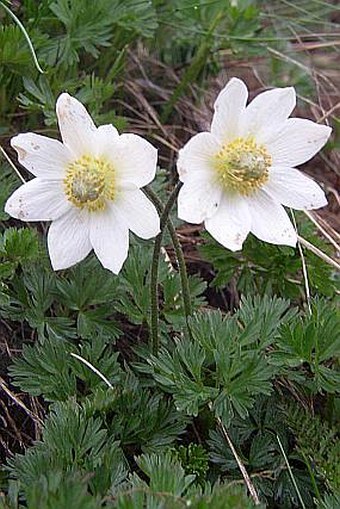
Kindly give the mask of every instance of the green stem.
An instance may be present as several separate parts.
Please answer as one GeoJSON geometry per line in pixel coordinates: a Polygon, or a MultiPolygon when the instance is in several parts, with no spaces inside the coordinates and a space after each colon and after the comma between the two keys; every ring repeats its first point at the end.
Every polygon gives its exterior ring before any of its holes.
{"type": "Polygon", "coordinates": [[[179,241],[176,231],[171,220],[169,220],[167,225],[171,237],[175,252],[177,260],[181,281],[182,289],[182,293],[184,308],[186,319],[192,314],[192,310],[189,285],[186,268],[185,260],[182,248],[179,241]]]}
{"type": "Polygon", "coordinates": [[[154,192],[149,188],[144,188],[145,193],[152,201],[160,214],[160,226],[161,230],[155,241],[151,270],[150,293],[151,302],[150,311],[150,329],[152,352],[157,355],[159,347],[159,313],[158,290],[158,276],[161,246],[165,225],[168,228],[174,248],[178,264],[181,280],[183,301],[186,321],[192,312],[190,293],[183,252],[173,224],[169,216],[172,207],[183,183],[179,182],[174,189],[164,207],[154,192]]]}
{"type": "Polygon", "coordinates": [[[161,231],[155,240],[151,269],[150,286],[150,342],[151,350],[154,355],[157,355],[159,348],[159,321],[158,284],[158,273],[160,254],[163,233],[162,229],[161,231]]]}
{"type": "MultiPolygon", "coordinates": [[[[183,301],[185,314],[187,319],[192,313],[192,308],[191,304],[190,291],[187,274],[185,260],[182,248],[179,241],[175,228],[171,219],[168,214],[167,221],[167,227],[171,237],[178,265],[181,280],[183,301]]],[[[155,195],[151,189],[147,189],[149,196],[153,201],[156,207],[161,215],[163,212],[163,206],[161,202],[158,198],[156,194],[155,195]]],[[[175,200],[182,185],[180,181],[174,190],[174,197],[170,206],[169,213],[175,200]]],[[[171,199],[170,195],[169,202],[171,199]]]]}

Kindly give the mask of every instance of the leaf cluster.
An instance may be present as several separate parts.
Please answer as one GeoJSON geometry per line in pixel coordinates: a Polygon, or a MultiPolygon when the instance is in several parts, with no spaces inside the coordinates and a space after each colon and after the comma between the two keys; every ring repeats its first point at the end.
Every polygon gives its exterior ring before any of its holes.
{"type": "Polygon", "coordinates": [[[281,366],[282,373],[288,378],[304,385],[304,390],[308,390],[313,394],[320,392],[334,393],[338,390],[340,381],[337,363],[340,351],[340,344],[339,309],[322,300],[315,300],[312,307],[312,314],[299,318],[289,326],[284,324],[281,330],[281,334],[276,343],[275,348],[271,356],[271,362],[277,366],[281,366]],[[300,366],[300,370],[295,369],[300,366]]]}
{"type": "MultiPolygon", "coordinates": [[[[217,62],[213,55],[219,50],[228,48],[236,52],[242,52],[242,37],[253,38],[260,30],[260,12],[256,2],[244,1],[234,5],[230,2],[219,0],[212,2],[202,0],[195,2],[188,0],[176,0],[171,2],[165,1],[159,1],[157,11],[159,19],[159,29],[156,33],[161,58],[166,62],[174,65],[189,62],[204,44],[209,48],[207,61],[202,64],[209,64],[210,59],[216,66],[217,62]]],[[[248,55],[250,50],[248,40],[248,55]]]]}
{"type": "MultiPolygon", "coordinates": [[[[17,109],[17,101],[13,99],[18,97],[22,106],[31,114],[30,119],[33,123],[36,118],[32,113],[43,113],[47,125],[55,125],[54,105],[56,96],[63,90],[67,89],[71,93],[78,92],[79,98],[89,104],[94,113],[98,113],[104,103],[112,98],[117,89],[115,79],[123,74],[126,49],[140,37],[146,40],[153,36],[158,24],[156,13],[151,1],[143,0],[99,0],[95,2],[88,0],[78,0],[76,9],[72,0],[45,0],[38,3],[26,0],[17,5],[13,4],[10,8],[23,25],[36,52],[38,60],[45,73],[38,78],[29,48],[22,32],[10,16],[6,17],[0,32],[0,65],[1,69],[0,90],[2,99],[0,109],[0,113],[10,113],[17,109]]],[[[112,110],[106,120],[111,122],[116,118],[112,110]]],[[[11,127],[1,124],[0,129],[8,129],[11,127]]]]}
{"type": "MultiPolygon", "coordinates": [[[[238,291],[245,294],[276,295],[299,302],[304,293],[304,283],[301,258],[299,252],[289,247],[272,245],[258,240],[249,235],[241,252],[234,253],[226,250],[206,233],[203,233],[204,243],[199,249],[203,258],[212,264],[215,274],[212,284],[222,290],[232,282],[236,285],[238,291]]],[[[318,295],[328,297],[334,297],[339,287],[339,283],[333,269],[310,251],[304,250],[305,261],[308,268],[308,282],[312,295],[318,295]]],[[[301,236],[305,238],[324,252],[331,254],[329,245],[317,236],[310,222],[302,215],[297,215],[298,223],[298,230],[301,236]]]]}
{"type": "MultiPolygon", "coordinates": [[[[52,475],[43,474],[33,480],[27,487],[27,509],[65,509],[69,507],[91,509],[107,508],[118,509],[142,509],[146,507],[153,507],[157,509],[179,509],[185,505],[199,509],[251,509],[255,507],[241,488],[217,484],[212,488],[208,485],[202,490],[194,487],[194,475],[186,475],[180,463],[170,452],[160,454],[145,454],[135,458],[140,474],[130,473],[122,469],[111,476],[111,487],[105,497],[100,497],[88,491],[92,481],[76,472],[62,473],[56,470],[52,475]]],[[[20,505],[17,497],[13,494],[6,499],[0,494],[0,509],[21,509],[25,506],[20,505]]]]}
{"type": "MultiPolygon", "coordinates": [[[[274,394],[269,397],[260,396],[246,419],[235,418],[227,431],[232,441],[238,445],[242,460],[246,467],[261,497],[269,506],[293,508],[299,507],[300,503],[279,446],[278,437],[282,443],[298,488],[307,507],[312,507],[315,493],[313,484],[302,455],[297,454],[285,413],[282,407],[282,400],[274,394]]],[[[209,448],[209,456],[212,462],[219,467],[227,478],[234,479],[240,475],[237,464],[224,434],[221,429],[210,431],[208,442],[209,448]]],[[[320,489],[323,484],[320,480],[320,489]]]]}
{"type": "MultiPolygon", "coordinates": [[[[336,360],[339,353],[339,316],[330,302],[315,300],[311,317],[291,307],[288,300],[267,296],[242,298],[240,309],[232,315],[224,315],[221,311],[202,309],[204,285],[196,277],[197,296],[193,301],[195,313],[189,322],[189,331],[185,333],[179,276],[167,259],[162,260],[160,268],[162,347],[158,356],[152,356],[146,346],[149,318],[149,269],[153,249],[133,240],[129,259],[120,276],[107,278],[107,273],[93,258],[61,274],[51,273],[43,246],[36,242],[39,266],[34,258],[24,263],[18,262],[12,274],[5,277],[7,301],[2,305],[2,315],[14,322],[24,320],[37,339],[33,344],[24,344],[22,355],[16,358],[9,369],[13,386],[49,403],[42,440],[11,462],[12,483],[18,483],[19,493],[43,507],[67,497],[68,486],[78,485],[80,500],[95,506],[138,507],[148,502],[166,507],[188,498],[199,507],[209,507],[223,498],[217,486],[207,493],[207,479],[214,487],[218,478],[241,481],[238,468],[215,418],[221,418],[255,480],[263,500],[276,500],[290,508],[297,506],[290,478],[276,440],[276,429],[280,434],[303,498],[312,504],[315,490],[302,449],[293,447],[300,434],[278,410],[276,385],[305,391],[311,396],[334,393],[337,379],[336,360]],[[136,463],[141,454],[161,456],[165,469],[166,462],[163,456],[170,447],[172,456],[181,466],[185,476],[193,476],[192,481],[180,494],[162,495],[148,481],[147,465],[136,463]],[[70,354],[76,353],[88,361],[106,377],[114,388],[108,389],[98,375],[70,354]],[[193,431],[196,420],[202,430],[202,447],[197,445],[193,431]],[[118,485],[123,488],[122,495],[117,495],[118,485]],[[53,476],[61,481],[53,485],[53,476]],[[145,473],[139,479],[139,469],[145,473]]],[[[23,237],[15,229],[9,233],[3,256],[14,259],[27,249],[35,235],[29,228],[23,237]]],[[[334,457],[326,456],[316,481],[320,491],[329,486],[334,490],[336,475],[334,457]]]]}
{"type": "Polygon", "coordinates": [[[173,345],[164,346],[157,357],[153,356],[146,359],[150,372],[156,381],[164,390],[173,394],[176,406],[180,410],[197,416],[203,405],[211,404],[217,416],[221,417],[228,426],[235,415],[246,417],[258,394],[269,394],[271,390],[271,380],[275,373],[265,350],[274,342],[280,323],[292,319],[292,313],[286,313],[289,303],[282,300],[265,298],[252,301],[244,299],[244,306],[233,317],[224,316],[218,311],[214,311],[197,313],[189,322],[190,335],[177,339],[173,345]]]}
{"type": "Polygon", "coordinates": [[[285,410],[287,417],[287,423],[289,427],[293,432],[297,443],[297,450],[303,455],[306,460],[311,462],[320,479],[327,483],[332,492],[337,493],[340,491],[340,467],[339,463],[340,445],[337,435],[337,430],[326,422],[318,415],[313,415],[309,412],[295,405],[288,405],[285,410]]]}

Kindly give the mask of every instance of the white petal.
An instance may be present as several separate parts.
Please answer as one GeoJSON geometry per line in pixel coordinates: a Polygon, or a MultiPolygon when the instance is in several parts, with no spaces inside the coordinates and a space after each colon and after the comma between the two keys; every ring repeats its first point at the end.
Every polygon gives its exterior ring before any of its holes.
{"type": "Polygon", "coordinates": [[[11,146],[17,151],[19,162],[33,174],[38,177],[46,179],[62,179],[64,175],[65,169],[72,159],[72,155],[65,145],[57,140],[36,134],[32,133],[24,133],[16,136],[11,139],[11,146]]]}
{"type": "Polygon", "coordinates": [[[117,212],[129,229],[138,236],[144,239],[149,239],[156,236],[160,231],[160,220],[156,209],[152,202],[147,198],[143,192],[138,189],[136,190],[123,191],[120,197],[111,205],[117,212]]]}
{"type": "Polygon", "coordinates": [[[212,157],[217,154],[221,147],[221,145],[218,140],[211,133],[205,132],[197,134],[191,138],[179,152],[177,164],[177,168],[180,180],[184,183],[190,174],[205,176],[205,177],[209,179],[213,171],[212,164],[212,157]]]}
{"type": "Polygon", "coordinates": [[[67,212],[72,206],[65,196],[61,181],[43,180],[39,178],[35,178],[19,187],[10,197],[6,203],[5,210],[11,216],[24,221],[50,221],[58,218],[67,212]]]}
{"type": "Polygon", "coordinates": [[[211,132],[222,142],[228,141],[238,136],[239,119],[245,108],[248,96],[248,91],[246,86],[243,81],[237,78],[232,78],[220,93],[214,105],[215,112],[213,118],[211,126],[211,132]]]}
{"type": "Polygon", "coordinates": [[[119,134],[116,128],[111,124],[99,126],[94,134],[95,151],[94,152],[96,156],[102,156],[111,157],[114,153],[116,149],[116,144],[119,139],[119,134]]]}
{"type": "Polygon", "coordinates": [[[210,234],[220,243],[225,247],[233,251],[240,250],[250,230],[251,222],[250,212],[246,201],[240,197],[232,197],[224,196],[220,205],[216,213],[209,219],[205,220],[205,227],[210,234]]]}
{"type": "Polygon", "coordinates": [[[327,200],[323,191],[320,186],[309,177],[304,175],[298,170],[291,168],[274,167],[270,170],[269,181],[261,188],[275,200],[286,206],[299,210],[303,210],[318,209],[327,205],[327,200]]]}
{"type": "Polygon", "coordinates": [[[326,143],[331,133],[331,128],[325,125],[320,125],[309,120],[297,118],[292,118],[287,120],[276,138],[267,145],[268,150],[272,156],[273,160],[273,166],[280,166],[293,167],[304,163],[313,157],[326,143]]]}
{"type": "Polygon", "coordinates": [[[215,214],[221,201],[222,191],[220,187],[208,181],[198,177],[187,179],[179,193],[178,200],[178,217],[190,223],[198,224],[211,217],[215,214]]]}
{"type": "Polygon", "coordinates": [[[265,143],[270,136],[285,122],[295,107],[296,103],[296,97],[294,88],[288,87],[286,88],[277,88],[261,93],[255,97],[247,107],[241,119],[241,124],[240,135],[245,136],[255,136],[258,143],[265,143]]]}
{"type": "Polygon", "coordinates": [[[49,229],[48,236],[48,248],[52,266],[54,270],[59,270],[67,268],[82,260],[88,255],[92,248],[89,237],[89,222],[87,213],[73,207],[70,211],[52,223],[49,229]]]}
{"type": "Polygon", "coordinates": [[[281,245],[288,245],[294,247],[296,246],[297,238],[296,232],[293,227],[286,212],[282,206],[276,203],[263,191],[258,191],[254,196],[247,199],[252,217],[251,232],[261,240],[269,243],[281,245]]]}
{"type": "Polygon", "coordinates": [[[112,162],[117,172],[117,176],[122,184],[133,184],[139,188],[144,186],[151,182],[155,176],[157,164],[157,149],[150,143],[142,137],[131,133],[126,133],[121,135],[115,143],[110,156],[112,162]]]}
{"type": "Polygon", "coordinates": [[[64,144],[78,157],[95,152],[95,139],[96,127],[86,109],[78,100],[66,93],[62,93],[57,100],[56,109],[59,126],[64,144]]]}
{"type": "Polygon", "coordinates": [[[123,223],[112,208],[109,206],[102,212],[91,214],[90,233],[90,240],[96,255],[104,267],[110,270],[115,274],[119,273],[128,254],[129,240],[129,234],[127,226],[123,223]]]}

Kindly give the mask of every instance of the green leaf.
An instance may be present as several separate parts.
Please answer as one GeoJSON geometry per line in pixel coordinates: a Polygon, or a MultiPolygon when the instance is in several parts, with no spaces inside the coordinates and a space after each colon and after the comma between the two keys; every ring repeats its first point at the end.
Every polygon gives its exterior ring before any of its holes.
{"type": "Polygon", "coordinates": [[[275,343],[275,347],[269,359],[272,364],[281,367],[282,371],[291,379],[296,374],[288,369],[307,366],[309,371],[305,372],[305,380],[309,381],[308,386],[315,392],[323,391],[335,392],[339,382],[339,375],[334,364],[340,353],[340,313],[334,306],[327,302],[320,300],[314,301],[312,315],[298,317],[290,325],[284,324],[281,329],[281,334],[275,343]]]}
{"type": "Polygon", "coordinates": [[[184,470],[178,461],[174,459],[173,455],[169,453],[161,455],[153,454],[151,455],[145,454],[137,458],[136,461],[139,467],[150,479],[150,491],[168,493],[175,497],[179,497],[184,493],[196,477],[193,475],[185,475],[184,470]]]}
{"type": "Polygon", "coordinates": [[[124,460],[117,443],[107,437],[107,432],[104,428],[100,418],[87,417],[82,408],[73,401],[62,404],[58,403],[53,406],[44,426],[42,441],[38,442],[23,455],[17,455],[10,462],[11,471],[13,476],[20,479],[22,485],[28,487],[43,475],[52,470],[78,473],[82,475],[91,474],[91,482],[96,490],[106,479],[104,492],[121,476],[124,469],[124,460]],[[116,464],[113,470],[107,455],[111,456],[111,461],[115,460],[116,464]],[[100,474],[101,478],[96,481],[96,476],[100,474]]]}
{"type": "Polygon", "coordinates": [[[13,378],[13,384],[32,395],[37,396],[43,394],[47,401],[65,400],[67,397],[76,395],[76,380],[71,368],[71,356],[70,354],[73,349],[71,345],[64,341],[56,341],[52,339],[46,339],[43,344],[37,344],[32,346],[24,345],[23,348],[22,356],[16,358],[8,370],[13,378]]]}
{"type": "Polygon", "coordinates": [[[324,496],[322,500],[317,503],[317,508],[320,509],[337,509],[340,505],[340,490],[339,492],[332,494],[327,494],[324,496]]]}
{"type": "Polygon", "coordinates": [[[7,228],[4,233],[0,241],[0,254],[1,258],[5,258],[6,261],[17,264],[19,263],[25,265],[33,261],[37,260],[40,253],[38,237],[36,231],[28,228],[23,228],[19,229],[13,228],[7,228]]]}
{"type": "Polygon", "coordinates": [[[86,479],[82,479],[80,475],[70,474],[64,474],[59,470],[53,471],[53,470],[42,475],[29,486],[27,490],[27,497],[28,509],[54,509],[58,508],[87,509],[100,509],[99,499],[95,500],[88,492],[86,479]]]}
{"type": "Polygon", "coordinates": [[[98,261],[95,257],[91,257],[73,267],[64,275],[57,280],[58,300],[71,309],[79,311],[84,310],[96,305],[102,304],[106,304],[115,300],[117,292],[118,280],[114,275],[103,269],[98,261]]]}
{"type": "Polygon", "coordinates": [[[79,336],[85,339],[90,339],[94,337],[101,337],[108,341],[114,342],[121,334],[121,331],[114,320],[109,315],[113,313],[109,306],[102,307],[78,313],[77,328],[79,336]]]}

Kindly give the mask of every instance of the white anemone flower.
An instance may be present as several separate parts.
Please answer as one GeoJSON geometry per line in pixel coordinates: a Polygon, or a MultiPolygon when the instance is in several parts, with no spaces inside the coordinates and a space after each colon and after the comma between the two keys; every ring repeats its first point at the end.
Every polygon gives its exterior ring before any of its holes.
{"type": "Polygon", "coordinates": [[[56,108],[59,126],[63,142],[32,133],[20,134],[11,139],[11,144],[18,153],[19,162],[36,177],[18,188],[7,201],[5,211],[12,216],[24,221],[52,221],[48,234],[48,249],[52,265],[55,270],[67,268],[82,260],[93,250],[104,267],[118,274],[128,254],[129,240],[129,230],[145,240],[155,236],[160,232],[159,217],[154,206],[140,189],[154,179],[156,170],[157,150],[143,138],[134,134],[119,134],[113,125],[104,125],[97,128],[83,105],[70,95],[63,93],[58,98],[56,108]]]}
{"type": "Polygon", "coordinates": [[[308,161],[323,147],[330,135],[332,128],[299,118],[288,118],[297,103],[294,88],[277,88],[261,93],[246,107],[248,93],[246,85],[240,79],[232,78],[220,93],[214,105],[214,114],[210,131],[195,134],[180,151],[177,166],[180,179],[184,184],[180,191],[178,199],[178,216],[188,222],[197,224],[204,222],[206,229],[219,243],[233,251],[240,250],[249,232],[262,240],[273,244],[295,246],[297,241],[297,235],[283,206],[301,210],[317,209],[327,204],[324,192],[313,180],[294,168],[308,161]]]}

